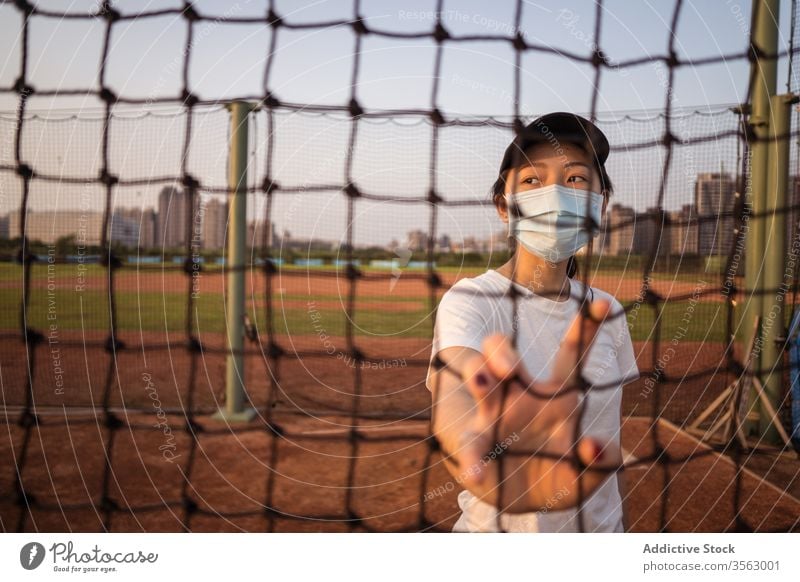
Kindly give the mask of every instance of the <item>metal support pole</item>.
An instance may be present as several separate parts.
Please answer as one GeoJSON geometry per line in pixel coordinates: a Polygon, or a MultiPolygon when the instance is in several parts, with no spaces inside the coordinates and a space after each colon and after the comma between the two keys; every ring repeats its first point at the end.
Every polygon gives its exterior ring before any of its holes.
{"type": "Polygon", "coordinates": [[[247,422],[257,414],[253,408],[245,408],[244,356],[245,276],[244,270],[246,234],[246,204],[248,129],[248,116],[253,107],[249,103],[235,102],[229,105],[231,120],[229,169],[228,186],[231,194],[229,198],[227,260],[226,335],[230,351],[227,357],[226,374],[226,400],[224,408],[219,409],[216,418],[230,422],[247,422]]]}
{"type": "MultiPolygon", "coordinates": [[[[789,181],[789,171],[791,106],[798,101],[793,94],[776,95],[771,98],[772,117],[770,121],[770,133],[766,197],[765,244],[763,252],[764,260],[763,287],[770,292],[763,296],[762,313],[762,333],[763,345],[761,353],[762,379],[765,395],[775,411],[779,410],[783,392],[783,363],[785,348],[786,327],[784,320],[784,300],[792,280],[792,271],[790,263],[786,261],[787,205],[787,189],[789,181]]],[[[761,404],[760,409],[759,429],[762,439],[774,444],[782,442],[767,410],[761,404]]]]}
{"type": "MultiPolygon", "coordinates": [[[[749,218],[746,224],[745,269],[745,291],[743,301],[743,319],[737,323],[744,345],[750,345],[754,323],[763,311],[763,301],[761,293],[763,289],[764,245],[765,221],[762,217],[766,207],[767,170],[769,146],[767,142],[769,134],[771,96],[775,94],[777,79],[777,58],[763,58],[762,54],[774,55],[777,51],[779,0],[753,0],[753,13],[755,17],[755,26],[752,32],[752,43],[759,51],[758,56],[752,63],[751,107],[748,122],[756,139],[751,145],[750,178],[745,189],[745,208],[756,218],[749,218]]],[[[760,350],[761,338],[757,337],[755,343],[757,347],[753,364],[756,369],[761,369],[760,350]]],[[[747,430],[751,432],[756,428],[752,422],[746,422],[747,430]]]]}

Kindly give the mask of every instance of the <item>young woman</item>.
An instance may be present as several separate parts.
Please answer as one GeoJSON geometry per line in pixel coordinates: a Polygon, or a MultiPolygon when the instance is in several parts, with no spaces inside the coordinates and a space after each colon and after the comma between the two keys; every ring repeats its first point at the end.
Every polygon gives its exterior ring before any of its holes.
{"type": "Polygon", "coordinates": [[[445,464],[462,490],[457,498],[461,513],[453,531],[586,532],[624,532],[623,495],[616,469],[621,465],[620,412],[622,385],[639,377],[623,307],[613,296],[596,288],[584,288],[576,278],[575,254],[595,234],[613,189],[604,165],[609,152],[608,140],[592,122],[571,113],[552,113],[534,120],[506,150],[491,196],[500,218],[508,224],[513,253],[508,263],[475,277],[461,279],[444,294],[438,305],[427,385],[434,395],[434,431],[444,451],[445,464]],[[434,365],[437,357],[445,368],[434,365]],[[516,350],[511,339],[516,331],[516,350]]]}

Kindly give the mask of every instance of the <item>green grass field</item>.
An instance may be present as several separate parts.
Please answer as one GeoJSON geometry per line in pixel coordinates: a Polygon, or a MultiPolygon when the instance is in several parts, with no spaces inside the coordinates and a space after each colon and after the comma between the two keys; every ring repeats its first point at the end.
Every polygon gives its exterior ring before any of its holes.
{"type": "MultiPolygon", "coordinates": [[[[182,331],[185,326],[187,302],[185,293],[149,293],[117,292],[117,326],[118,330],[167,331],[182,331]]],[[[673,338],[695,341],[724,341],[726,311],[724,304],[718,302],[694,304],[691,315],[687,316],[688,303],[673,303],[664,308],[661,320],[661,340],[667,341],[673,338]]],[[[416,303],[415,309],[394,312],[360,307],[357,300],[354,321],[356,335],[387,337],[428,337],[431,332],[431,314],[424,299],[405,298],[404,302],[416,303]]],[[[341,300],[336,296],[319,295],[312,298],[302,297],[310,305],[306,308],[284,308],[279,297],[275,297],[273,317],[275,332],[299,335],[318,333],[322,329],[330,336],[344,335],[347,322],[344,306],[340,309],[321,309],[313,306],[313,302],[341,300]],[[312,319],[312,311],[319,315],[312,319]]],[[[108,301],[105,292],[87,291],[80,294],[57,293],[55,304],[57,326],[63,330],[95,330],[108,328],[108,301]]],[[[222,294],[200,296],[195,304],[194,324],[200,332],[219,333],[224,332],[224,307],[222,294]]],[[[635,312],[627,314],[633,339],[639,341],[653,340],[655,316],[651,308],[643,306],[635,312]]],[[[16,290],[2,289],[0,293],[0,301],[11,308],[0,311],[0,329],[18,329],[20,293],[16,290]]],[[[29,327],[44,329],[48,326],[48,298],[45,293],[33,292],[28,311],[29,327]]],[[[255,319],[260,329],[264,329],[266,309],[260,304],[255,310],[255,319]]],[[[253,318],[253,305],[247,308],[253,318]]]]}
{"type": "MultiPolygon", "coordinates": [[[[432,316],[427,297],[393,296],[389,298],[357,298],[353,322],[356,335],[373,337],[426,338],[431,336],[432,316]],[[399,310],[386,309],[386,302],[399,304],[399,310]],[[381,306],[371,306],[369,301],[381,301],[381,306]]],[[[71,288],[59,288],[52,298],[40,284],[32,290],[28,313],[28,326],[45,331],[50,323],[47,312],[54,311],[59,330],[105,330],[109,327],[108,300],[105,290],[88,290],[78,293],[71,288]]],[[[116,291],[117,327],[120,331],[184,331],[187,314],[186,286],[182,285],[168,292],[124,290],[116,291]]],[[[343,336],[348,322],[343,301],[339,295],[322,292],[312,296],[301,294],[274,295],[274,329],[278,334],[313,335],[322,331],[332,336],[343,336]]],[[[667,342],[674,338],[696,341],[724,342],[726,305],[720,302],[701,302],[693,305],[688,301],[666,304],[661,319],[661,342],[667,342]]],[[[8,330],[18,329],[21,297],[21,269],[19,265],[0,264],[0,300],[6,308],[0,311],[0,328],[8,330]]],[[[196,301],[192,321],[195,330],[201,333],[224,333],[225,301],[222,294],[202,293],[196,301]]],[[[643,305],[627,314],[634,341],[653,340],[655,316],[651,307],[643,305]]],[[[263,295],[258,295],[256,303],[248,302],[248,310],[260,329],[264,329],[266,309],[263,304],[263,295]]],[[[57,265],[52,272],[54,279],[61,281],[75,278],[75,265],[57,265]]],[[[86,277],[104,279],[106,269],[97,265],[89,265],[85,271],[86,277]]],[[[38,265],[33,271],[34,281],[47,281],[46,265],[38,265]]],[[[135,269],[127,269],[120,275],[128,277],[135,273],[135,269]]]]}

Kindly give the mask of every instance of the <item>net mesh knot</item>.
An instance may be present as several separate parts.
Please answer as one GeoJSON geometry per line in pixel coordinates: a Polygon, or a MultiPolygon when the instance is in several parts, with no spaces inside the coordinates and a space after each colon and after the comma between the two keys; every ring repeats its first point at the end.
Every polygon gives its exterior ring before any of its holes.
{"type": "Polygon", "coordinates": [[[111,4],[108,0],[104,0],[101,5],[98,9],[97,16],[103,18],[108,22],[112,24],[121,19],[121,15],[118,11],[113,8],[111,4]]]}
{"type": "Polygon", "coordinates": [[[102,87],[97,96],[108,106],[113,105],[118,102],[118,97],[112,90],[107,87],[102,87]]]}
{"type": "Polygon", "coordinates": [[[282,18],[276,13],[272,7],[269,8],[266,19],[266,23],[273,28],[277,28],[283,25],[282,18]]]}
{"type": "Polygon", "coordinates": [[[193,4],[189,2],[185,2],[184,6],[182,10],[182,15],[184,19],[191,23],[196,22],[201,19],[201,16],[195,8],[193,4]]]}
{"type": "Polygon", "coordinates": [[[441,43],[451,38],[451,35],[440,21],[437,21],[433,31],[432,35],[434,39],[437,43],[441,43]]]}

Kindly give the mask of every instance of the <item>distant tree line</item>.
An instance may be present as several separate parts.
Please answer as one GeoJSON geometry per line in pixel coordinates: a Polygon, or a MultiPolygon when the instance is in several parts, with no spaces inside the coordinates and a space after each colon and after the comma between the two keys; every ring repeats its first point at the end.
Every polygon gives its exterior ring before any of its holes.
{"type": "MultiPolygon", "coordinates": [[[[345,261],[348,257],[346,245],[342,245],[336,250],[302,248],[298,246],[273,248],[269,254],[260,248],[249,249],[247,256],[254,259],[279,258],[287,265],[304,260],[322,260],[323,264],[333,264],[337,261],[345,261]]],[[[662,256],[657,258],[652,270],[657,273],[702,272],[720,275],[725,269],[725,257],[719,256],[710,257],[694,254],[687,254],[680,256],[662,256]]],[[[437,252],[433,254],[436,267],[456,267],[495,268],[508,261],[509,255],[506,251],[492,254],[475,252],[437,252]]],[[[424,262],[428,260],[428,252],[423,250],[400,254],[378,246],[352,249],[350,257],[363,265],[367,265],[372,261],[398,261],[401,267],[411,262],[424,262]]],[[[593,256],[590,263],[590,270],[642,272],[651,259],[644,255],[609,255],[605,256],[593,256]]],[[[116,242],[112,244],[112,251],[124,261],[130,256],[161,257],[168,263],[175,257],[186,257],[185,247],[167,248],[149,248],[127,247],[116,242]]],[[[100,255],[104,249],[98,245],[92,245],[79,249],[75,235],[60,237],[55,243],[55,254],[58,259],[66,259],[79,253],[86,255],[100,255]]],[[[17,256],[21,247],[21,238],[9,239],[0,239],[0,253],[7,261],[17,256]]],[[[28,239],[28,253],[47,255],[51,247],[42,241],[28,239]]],[[[198,254],[204,262],[214,263],[224,255],[221,250],[201,250],[198,254]]],[[[581,258],[578,265],[583,266],[585,259],[581,258]]]]}

